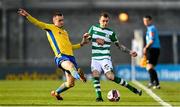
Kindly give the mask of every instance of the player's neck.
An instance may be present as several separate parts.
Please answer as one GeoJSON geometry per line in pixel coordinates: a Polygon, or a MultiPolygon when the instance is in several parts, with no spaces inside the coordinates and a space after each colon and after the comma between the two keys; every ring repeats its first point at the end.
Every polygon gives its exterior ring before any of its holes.
{"type": "Polygon", "coordinates": [[[64,26],[59,26],[61,27],[54,25],[55,26],[61,29],[64,29],[64,26]]]}
{"type": "Polygon", "coordinates": [[[103,27],[105,26],[99,24],[99,26],[102,30],[103,29],[107,28],[107,26],[103,27]]]}

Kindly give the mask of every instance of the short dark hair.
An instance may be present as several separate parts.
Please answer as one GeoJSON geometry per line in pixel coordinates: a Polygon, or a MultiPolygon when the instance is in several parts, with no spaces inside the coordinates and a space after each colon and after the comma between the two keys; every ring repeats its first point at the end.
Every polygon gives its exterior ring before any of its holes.
{"type": "Polygon", "coordinates": [[[58,11],[54,11],[53,13],[53,17],[56,16],[63,16],[63,14],[62,13],[58,11]]]}
{"type": "Polygon", "coordinates": [[[106,18],[110,18],[109,14],[107,12],[103,12],[100,14],[100,18],[102,16],[106,18]]]}
{"type": "Polygon", "coordinates": [[[152,16],[149,15],[145,15],[144,18],[146,18],[150,20],[152,20],[152,16]]]}

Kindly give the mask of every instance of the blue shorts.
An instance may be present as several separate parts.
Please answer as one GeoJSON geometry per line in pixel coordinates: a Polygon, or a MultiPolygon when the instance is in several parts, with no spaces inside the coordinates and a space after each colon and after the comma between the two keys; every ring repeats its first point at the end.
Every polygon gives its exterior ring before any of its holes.
{"type": "Polygon", "coordinates": [[[55,57],[55,62],[58,67],[64,70],[61,66],[61,64],[63,61],[67,61],[67,60],[73,63],[76,69],[78,70],[78,68],[79,68],[77,64],[74,56],[71,56],[62,54],[60,57],[55,57]]]}

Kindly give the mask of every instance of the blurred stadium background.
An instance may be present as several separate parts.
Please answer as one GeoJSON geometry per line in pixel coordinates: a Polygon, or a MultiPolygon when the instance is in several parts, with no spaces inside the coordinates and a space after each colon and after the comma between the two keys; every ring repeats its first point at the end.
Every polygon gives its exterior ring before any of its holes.
{"type": "MultiPolygon", "coordinates": [[[[120,42],[127,46],[127,47],[131,48],[131,42],[134,37],[135,32],[138,31],[142,35],[144,35],[146,29],[143,25],[142,18],[144,15],[149,14],[153,16],[155,25],[158,27],[161,43],[161,55],[159,60],[159,64],[169,64],[178,68],[174,71],[178,71],[174,75],[178,76],[176,80],[180,80],[180,66],[178,65],[180,62],[180,31],[179,27],[180,23],[179,19],[180,15],[180,0],[29,0],[0,0],[0,41],[0,79],[15,79],[14,74],[19,74],[28,75],[32,73],[48,74],[56,73],[60,75],[60,73],[55,66],[54,61],[54,56],[52,51],[47,40],[45,32],[39,29],[28,22],[21,17],[17,15],[18,8],[22,7],[27,9],[33,16],[42,21],[49,23],[51,23],[51,15],[54,10],[58,10],[62,11],[65,17],[65,26],[69,33],[72,42],[77,43],[81,41],[82,34],[86,32],[91,25],[97,23],[99,14],[103,11],[109,12],[111,16],[110,26],[117,32],[120,42]],[[122,22],[119,18],[119,13],[127,13],[128,17],[128,21],[122,22]]],[[[90,73],[91,46],[89,45],[75,51],[75,54],[77,61],[80,66],[86,73],[86,74],[90,73]]],[[[113,62],[116,68],[122,65],[127,65],[127,66],[131,64],[131,60],[130,56],[120,51],[114,46],[112,46],[112,54],[113,62]]]]}

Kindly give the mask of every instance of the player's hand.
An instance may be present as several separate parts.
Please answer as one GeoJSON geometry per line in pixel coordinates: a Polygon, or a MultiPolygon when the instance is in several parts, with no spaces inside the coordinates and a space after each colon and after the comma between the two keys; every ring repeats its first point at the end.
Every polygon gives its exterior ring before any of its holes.
{"type": "Polygon", "coordinates": [[[133,57],[136,57],[137,55],[138,54],[134,51],[130,51],[130,55],[133,57]]]}
{"type": "Polygon", "coordinates": [[[100,38],[96,38],[96,43],[99,45],[103,46],[105,42],[105,40],[100,38]]]}
{"type": "Polygon", "coordinates": [[[86,32],[83,36],[81,43],[80,42],[81,46],[82,46],[89,43],[89,41],[90,35],[87,33],[86,32]]]}
{"type": "Polygon", "coordinates": [[[25,17],[29,15],[29,13],[25,10],[20,8],[18,11],[18,14],[25,17]]]}
{"type": "Polygon", "coordinates": [[[85,33],[83,36],[83,38],[87,39],[91,38],[90,37],[89,33],[85,33]]]}

